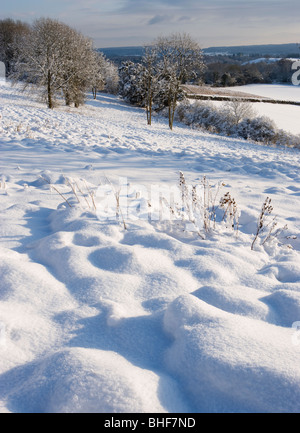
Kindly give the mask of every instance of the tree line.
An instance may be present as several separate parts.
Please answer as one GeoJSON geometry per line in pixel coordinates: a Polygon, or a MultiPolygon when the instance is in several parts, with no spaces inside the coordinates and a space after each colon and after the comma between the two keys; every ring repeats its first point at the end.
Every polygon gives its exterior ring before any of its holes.
{"type": "Polygon", "coordinates": [[[40,18],[31,25],[10,19],[0,20],[0,60],[5,62],[7,75],[14,81],[21,81],[26,85],[38,86],[42,90],[42,94],[49,108],[53,108],[58,98],[64,98],[65,104],[77,107],[84,102],[85,94],[88,88],[96,99],[97,92],[104,89],[112,93],[119,93],[124,99],[133,104],[146,107],[147,121],[150,126],[153,111],[168,107],[169,119],[169,127],[172,129],[177,102],[181,97],[181,84],[199,79],[204,67],[203,56],[200,46],[187,34],[174,34],[167,37],[158,37],[152,44],[145,48],[141,63],[124,62],[118,67],[110,61],[105,58],[104,54],[96,50],[93,46],[92,40],[62,22],[48,18],[40,18]]]}
{"type": "Polygon", "coordinates": [[[213,59],[208,59],[206,56],[206,63],[207,67],[204,73],[203,77],[205,84],[217,87],[227,87],[232,86],[262,83],[270,84],[273,83],[291,83],[292,67],[293,60],[287,58],[277,59],[273,61],[269,61],[268,59],[263,59],[254,63],[245,61],[243,62],[234,60],[233,58],[225,58],[221,60],[217,58],[213,59]]]}
{"type": "Polygon", "coordinates": [[[98,91],[103,90],[114,93],[118,91],[118,68],[107,60],[103,54],[94,49],[92,40],[64,23],[48,18],[42,18],[35,21],[31,26],[25,23],[8,19],[0,21],[0,60],[5,63],[7,76],[14,81],[22,81],[26,86],[31,85],[38,86],[42,91],[42,95],[49,108],[53,108],[58,98],[63,98],[67,106],[72,104],[76,107],[84,103],[85,93],[88,89],[92,91],[95,99],[98,91]]]}
{"type": "Polygon", "coordinates": [[[220,62],[213,58],[209,61],[204,61],[203,53],[198,43],[185,33],[177,33],[156,38],[149,46],[144,47],[144,54],[137,61],[125,60],[118,66],[106,58],[103,53],[94,48],[92,40],[64,23],[48,18],[40,18],[31,25],[9,19],[0,20],[0,61],[5,63],[7,76],[14,82],[23,82],[25,86],[38,86],[48,107],[53,108],[59,99],[63,99],[66,105],[74,104],[75,108],[84,103],[86,92],[90,90],[96,99],[98,90],[118,94],[129,103],[146,108],[147,124],[151,125],[153,111],[167,110],[170,130],[172,129],[177,103],[184,97],[181,85],[186,83],[207,84],[214,86],[229,86],[263,82],[289,82],[291,74],[291,61],[286,58],[273,63],[262,62],[253,64],[230,63],[229,59],[220,62]]]}

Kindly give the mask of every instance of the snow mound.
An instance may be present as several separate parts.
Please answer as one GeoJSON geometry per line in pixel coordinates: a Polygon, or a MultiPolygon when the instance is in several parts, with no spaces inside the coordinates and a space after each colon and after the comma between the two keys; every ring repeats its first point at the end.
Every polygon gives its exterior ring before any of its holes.
{"type": "Polygon", "coordinates": [[[66,348],[37,362],[33,362],[25,367],[20,367],[12,370],[4,376],[4,382],[6,386],[5,398],[9,409],[14,412],[53,413],[126,413],[178,411],[185,407],[184,403],[179,397],[176,382],[164,375],[160,376],[150,371],[132,365],[117,353],[92,349],[72,348],[66,348]]]}
{"type": "MultiPolygon", "coordinates": [[[[100,95],[78,109],[60,106],[50,111],[29,93],[23,94],[18,87],[1,86],[0,169],[0,412],[236,412],[299,412],[300,284],[299,153],[297,149],[276,148],[206,133],[176,123],[170,132],[166,118],[155,115],[150,129],[147,125],[144,109],[129,106],[112,95],[100,95]],[[214,205],[208,230],[203,225],[200,234],[175,203],[172,215],[181,215],[179,219],[165,218],[182,169],[189,186],[206,186],[199,209],[205,210],[204,201],[209,199],[214,205]],[[257,223],[266,195],[271,196],[278,228],[288,225],[288,229],[262,243],[270,224],[251,247],[257,228],[257,223]],[[240,215],[238,227],[233,228],[218,200],[228,192],[234,198],[240,215]],[[116,216],[116,197],[98,194],[111,182],[120,194],[122,204],[128,197],[129,211],[123,213],[127,227],[116,216]],[[113,219],[105,219],[106,210],[112,211],[113,219]]],[[[284,123],[290,114],[285,105],[279,107],[284,123]]]]}
{"type": "Polygon", "coordinates": [[[253,294],[253,290],[247,291],[244,286],[230,285],[225,286],[204,286],[192,293],[194,296],[220,309],[231,313],[254,318],[266,321],[270,321],[271,319],[269,309],[265,302],[261,302],[260,298],[266,294],[264,292],[257,290],[253,294]]]}
{"type": "Polygon", "coordinates": [[[277,318],[276,323],[280,325],[289,327],[295,322],[299,321],[300,315],[300,287],[298,287],[298,291],[288,290],[287,289],[283,290],[278,290],[272,294],[263,298],[263,301],[272,307],[276,312],[277,318]]]}
{"type": "Polygon", "coordinates": [[[186,295],[178,298],[170,304],[166,311],[164,319],[165,330],[175,339],[167,351],[165,361],[168,367],[184,385],[186,389],[193,397],[197,411],[224,412],[299,412],[300,384],[299,352],[291,344],[291,331],[274,325],[224,312],[190,295],[186,295]]]}

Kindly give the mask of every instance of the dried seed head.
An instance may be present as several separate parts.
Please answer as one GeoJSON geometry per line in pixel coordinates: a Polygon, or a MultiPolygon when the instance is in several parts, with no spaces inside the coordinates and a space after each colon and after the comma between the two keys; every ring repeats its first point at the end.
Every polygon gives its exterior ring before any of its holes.
{"type": "Polygon", "coordinates": [[[186,184],[184,175],[180,170],[180,186],[185,185],[186,184]]]}

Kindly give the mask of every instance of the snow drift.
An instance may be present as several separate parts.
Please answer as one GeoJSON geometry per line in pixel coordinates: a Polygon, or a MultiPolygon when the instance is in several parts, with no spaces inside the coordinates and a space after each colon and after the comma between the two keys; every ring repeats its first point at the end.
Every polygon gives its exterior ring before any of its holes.
{"type": "MultiPolygon", "coordinates": [[[[130,107],[115,97],[103,95],[78,110],[61,107],[51,112],[28,96],[6,86],[1,88],[0,165],[0,402],[1,412],[255,412],[299,412],[299,332],[297,324],[300,320],[299,201],[300,194],[299,153],[296,149],[271,148],[241,140],[207,134],[177,124],[171,133],[164,119],[156,118],[151,128],[147,128],[143,110],[130,107]],[[93,207],[92,194],[109,179],[117,186],[119,178],[126,178],[131,187],[131,200],[149,190],[154,183],[169,187],[178,184],[179,169],[192,184],[199,184],[205,174],[213,186],[219,184],[235,198],[240,212],[238,233],[219,219],[204,238],[194,231],[185,230],[183,222],[127,218],[125,229],[121,219],[103,221],[93,207]],[[267,195],[271,197],[279,227],[287,224],[288,229],[264,245],[259,239],[251,251],[261,205],[267,195]],[[75,194],[70,185],[79,186],[75,194]]],[[[148,203],[149,197],[143,197],[143,203],[148,203]]]]}

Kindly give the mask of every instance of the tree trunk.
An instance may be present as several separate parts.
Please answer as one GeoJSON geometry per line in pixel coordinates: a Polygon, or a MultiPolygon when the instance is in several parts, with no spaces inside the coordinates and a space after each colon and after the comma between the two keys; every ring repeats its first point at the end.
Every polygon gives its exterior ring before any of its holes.
{"type": "Polygon", "coordinates": [[[171,119],[172,119],[171,110],[171,101],[169,101],[169,105],[168,110],[169,114],[168,118],[169,116],[169,127],[172,131],[172,127],[173,127],[171,119]]]}
{"type": "Polygon", "coordinates": [[[66,91],[65,94],[65,102],[66,106],[70,106],[71,102],[71,100],[70,95],[68,91],[66,91]]]}
{"type": "Polygon", "coordinates": [[[48,104],[48,108],[51,109],[53,108],[52,92],[51,83],[51,73],[52,72],[48,71],[47,84],[47,92],[48,104]]]}
{"type": "Polygon", "coordinates": [[[176,98],[175,96],[172,104],[171,122],[172,126],[171,130],[172,128],[173,130],[174,117],[176,109],[176,98]]]}
{"type": "Polygon", "coordinates": [[[169,111],[169,126],[172,131],[173,128],[174,116],[175,114],[177,102],[179,87],[179,85],[174,92],[170,94],[169,95],[168,101],[169,111]]]}
{"type": "Polygon", "coordinates": [[[150,99],[149,110],[149,125],[151,125],[152,121],[152,98],[150,99]]]}
{"type": "Polygon", "coordinates": [[[148,85],[148,89],[149,93],[148,95],[149,115],[148,124],[151,125],[152,119],[152,101],[153,95],[152,84],[153,86],[152,80],[150,74],[149,76],[148,85]]]}
{"type": "Polygon", "coordinates": [[[152,94],[150,94],[148,98],[147,105],[146,110],[147,108],[147,121],[148,125],[151,125],[152,121],[152,94]]]}
{"type": "Polygon", "coordinates": [[[174,106],[176,107],[176,97],[174,96],[169,96],[168,101],[168,110],[169,116],[168,114],[169,120],[169,126],[171,130],[173,129],[174,113],[175,113],[174,106]]]}

